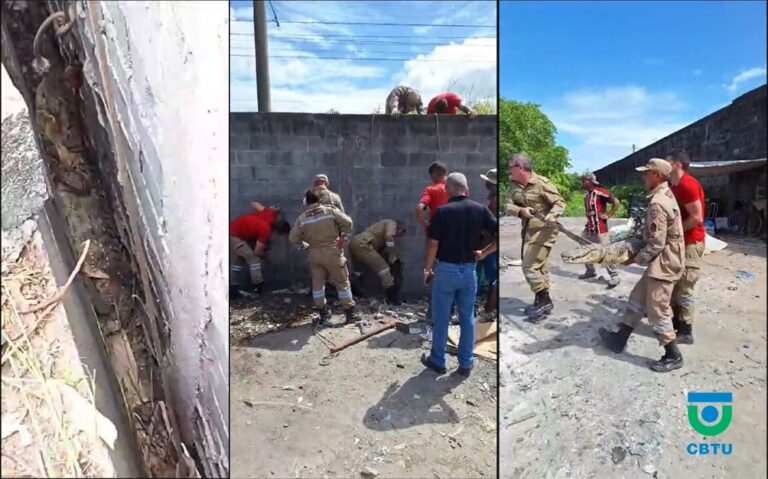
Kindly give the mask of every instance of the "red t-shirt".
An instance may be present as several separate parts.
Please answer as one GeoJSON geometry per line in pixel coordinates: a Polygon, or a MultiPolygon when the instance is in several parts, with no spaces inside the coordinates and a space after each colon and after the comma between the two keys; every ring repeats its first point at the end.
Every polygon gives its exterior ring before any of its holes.
{"type": "Polygon", "coordinates": [[[607,221],[599,218],[599,215],[605,213],[606,207],[612,196],[610,192],[603,188],[596,186],[590,191],[586,192],[584,198],[587,221],[586,228],[588,232],[603,234],[608,232],[607,221]]]}
{"type": "Polygon", "coordinates": [[[431,221],[438,207],[448,203],[448,194],[445,188],[445,180],[428,186],[424,190],[422,194],[421,202],[429,208],[429,220],[431,221]]]}
{"type": "MultiPolygon", "coordinates": [[[[701,204],[702,212],[706,212],[705,205],[705,197],[703,189],[699,182],[693,177],[685,172],[677,185],[669,185],[676,199],[681,211],[681,218],[684,222],[688,218],[689,214],[684,205],[699,201],[701,204]]],[[[684,233],[684,238],[685,244],[697,243],[705,241],[705,229],[703,223],[699,223],[696,227],[684,233]]]]}
{"type": "Polygon", "coordinates": [[[240,216],[234,219],[230,224],[230,234],[245,241],[267,244],[272,232],[272,227],[277,217],[277,213],[270,208],[266,208],[260,212],[251,212],[240,216]]]}
{"type": "Polygon", "coordinates": [[[463,102],[462,98],[457,94],[449,92],[445,92],[447,93],[442,93],[434,97],[428,104],[427,113],[431,114],[435,113],[435,107],[436,103],[442,99],[447,100],[448,104],[447,108],[443,110],[442,114],[456,114],[458,108],[463,102]]]}

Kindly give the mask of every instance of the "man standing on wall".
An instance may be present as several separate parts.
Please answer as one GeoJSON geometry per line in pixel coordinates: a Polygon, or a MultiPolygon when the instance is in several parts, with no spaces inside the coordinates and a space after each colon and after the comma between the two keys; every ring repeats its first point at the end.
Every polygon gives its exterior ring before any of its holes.
{"type": "Polygon", "coordinates": [[[376,273],[385,291],[388,302],[394,305],[400,305],[400,291],[402,284],[402,265],[395,246],[395,240],[405,235],[406,229],[403,223],[390,219],[384,219],[375,223],[359,234],[353,237],[350,243],[350,250],[355,264],[363,264],[376,273]]]}
{"type": "Polygon", "coordinates": [[[673,326],[678,333],[677,344],[693,344],[692,326],[695,318],[695,287],[698,280],[702,257],[705,249],[705,230],[704,226],[705,196],[701,184],[692,176],[688,172],[690,161],[688,154],[682,150],[674,150],[667,155],[666,159],[671,164],[670,187],[680,209],[684,233],[685,251],[685,267],[682,277],[675,285],[672,295],[673,326]]]}
{"type": "Polygon", "coordinates": [[[330,190],[328,176],[325,174],[319,174],[315,176],[312,188],[313,192],[318,195],[320,204],[336,207],[343,212],[345,211],[343,205],[340,195],[330,190]]]}
{"type": "Polygon", "coordinates": [[[386,100],[385,113],[396,118],[403,114],[415,113],[420,114],[424,113],[423,105],[420,93],[415,89],[405,86],[397,86],[391,91],[386,100]]]}
{"type": "MultiPolygon", "coordinates": [[[[604,244],[608,242],[608,221],[616,211],[620,203],[618,199],[605,189],[599,186],[596,176],[592,173],[586,173],[581,176],[581,187],[585,191],[584,202],[587,221],[582,236],[586,239],[594,243],[604,244]]],[[[608,289],[615,288],[620,282],[615,265],[605,265],[609,274],[608,289]]],[[[597,276],[594,265],[587,263],[586,272],[578,277],[583,280],[593,278],[597,276]]]]}
{"type": "Polygon", "coordinates": [[[331,312],[327,305],[325,295],[325,285],[327,280],[337,289],[340,302],[344,308],[347,324],[353,323],[359,319],[355,311],[355,302],[352,295],[345,255],[343,249],[353,229],[352,219],[335,207],[320,204],[318,195],[311,190],[305,193],[306,209],[297,219],[289,237],[290,242],[301,249],[308,249],[308,257],[312,279],[312,290],[313,302],[318,314],[315,324],[323,325],[331,318],[331,312]]]}
{"type": "Polygon", "coordinates": [[[438,208],[428,228],[428,244],[424,272],[424,283],[433,285],[431,298],[434,328],[430,355],[421,357],[422,364],[440,374],[446,373],[445,351],[447,345],[451,306],[455,300],[458,308],[460,335],[457,354],[459,363],[458,374],[468,377],[472,368],[475,337],[474,307],[477,287],[476,262],[483,259],[496,250],[497,220],[489,209],[467,198],[468,189],[466,177],[461,173],[454,172],[447,176],[446,186],[450,199],[448,203],[438,208]],[[480,251],[482,231],[494,236],[494,241],[480,251]]]}
{"type": "Polygon", "coordinates": [[[464,104],[463,99],[457,93],[447,92],[435,96],[429,103],[427,109],[427,114],[440,114],[453,115],[457,114],[457,111],[461,111],[471,118],[475,118],[478,114],[468,106],[464,104]]]}
{"type": "Polygon", "coordinates": [[[618,332],[611,332],[603,328],[598,331],[607,348],[619,354],[625,349],[629,337],[644,316],[647,316],[660,345],[664,347],[665,353],[661,359],[651,364],[650,368],[657,372],[668,372],[682,367],[683,359],[675,340],[676,336],[672,323],[671,298],[675,284],[682,276],[685,264],[683,230],[680,211],[674,196],[666,182],[673,168],[667,161],[657,158],[651,158],[646,165],[635,169],[643,173],[643,181],[650,192],[642,239],[644,244],[643,248],[627,261],[624,265],[636,263],[647,268],[630,293],[624,318],[618,332]]]}
{"type": "Polygon", "coordinates": [[[522,219],[522,268],[524,276],[535,296],[534,303],[525,308],[525,312],[533,322],[552,312],[553,306],[549,293],[550,284],[548,270],[548,259],[557,237],[558,229],[556,222],[565,209],[565,204],[556,187],[549,179],[532,172],[531,158],[526,154],[518,153],[510,156],[507,167],[511,179],[509,197],[506,209],[507,213],[522,219]]]}
{"type": "Polygon", "coordinates": [[[262,261],[265,256],[270,237],[273,231],[282,235],[289,234],[290,226],[285,220],[278,220],[278,207],[265,207],[257,202],[252,202],[252,211],[234,219],[230,224],[230,236],[229,240],[230,250],[230,299],[238,299],[242,294],[261,293],[263,286],[262,261]],[[242,285],[243,275],[246,267],[249,273],[252,289],[250,291],[242,285]]]}

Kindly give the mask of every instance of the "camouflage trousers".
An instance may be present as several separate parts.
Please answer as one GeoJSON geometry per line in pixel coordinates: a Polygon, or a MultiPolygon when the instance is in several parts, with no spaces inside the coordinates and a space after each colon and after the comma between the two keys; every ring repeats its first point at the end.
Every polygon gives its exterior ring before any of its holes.
{"type": "Polygon", "coordinates": [[[527,243],[523,246],[522,263],[522,270],[525,278],[531,289],[535,293],[549,289],[550,285],[548,265],[548,260],[552,247],[548,245],[544,245],[535,243],[527,243]]]}
{"type": "Polygon", "coordinates": [[[685,245],[685,268],[683,276],[675,285],[672,294],[672,308],[682,323],[690,325],[693,324],[695,317],[695,287],[698,282],[702,256],[704,251],[704,243],[693,243],[685,245]]]}
{"type": "Polygon", "coordinates": [[[355,302],[353,298],[345,256],[338,248],[332,247],[310,249],[308,256],[312,282],[313,305],[319,308],[326,306],[325,291],[325,285],[328,281],[337,289],[339,300],[345,309],[354,306],[355,302]]]}
{"type": "Polygon", "coordinates": [[[662,346],[674,341],[676,337],[672,322],[672,315],[671,300],[674,282],[660,280],[648,277],[645,272],[629,294],[623,323],[635,329],[639,324],[643,316],[647,316],[657,338],[662,346]]]}
{"type": "Polygon", "coordinates": [[[244,273],[247,271],[253,285],[256,286],[263,282],[262,267],[261,259],[255,255],[253,248],[246,242],[236,237],[230,235],[229,240],[230,284],[233,286],[241,286],[244,278],[244,273]]]}

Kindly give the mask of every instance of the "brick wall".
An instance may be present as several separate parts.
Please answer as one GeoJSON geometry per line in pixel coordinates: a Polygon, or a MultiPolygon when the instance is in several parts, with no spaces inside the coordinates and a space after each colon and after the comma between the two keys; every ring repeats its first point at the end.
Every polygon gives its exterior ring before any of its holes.
{"type": "Polygon", "coordinates": [[[764,158],[766,154],[766,112],[768,87],[763,85],[737,98],[729,105],[646,147],[624,158],[596,171],[597,177],[606,184],[618,184],[639,180],[634,169],[653,157],[661,157],[674,148],[684,148],[691,156],[692,161],[722,161],[764,158]]]}
{"type": "MultiPolygon", "coordinates": [[[[383,115],[353,115],[274,113],[230,113],[230,219],[247,211],[251,200],[281,205],[288,221],[293,222],[302,209],[303,195],[316,173],[329,174],[331,189],[341,194],[347,213],[353,218],[356,233],[383,218],[400,219],[406,223],[409,232],[398,244],[405,266],[404,294],[415,295],[425,292],[421,282],[425,237],[414,218],[414,211],[424,187],[429,183],[427,168],[432,161],[444,161],[451,171],[462,171],[470,182],[470,197],[485,204],[487,195],[479,175],[496,166],[496,116],[482,116],[473,120],[460,116],[405,116],[397,120],[383,115]]],[[[288,244],[287,240],[274,235],[265,272],[267,281],[276,288],[299,282],[309,286],[309,275],[305,255],[288,244]]]]}

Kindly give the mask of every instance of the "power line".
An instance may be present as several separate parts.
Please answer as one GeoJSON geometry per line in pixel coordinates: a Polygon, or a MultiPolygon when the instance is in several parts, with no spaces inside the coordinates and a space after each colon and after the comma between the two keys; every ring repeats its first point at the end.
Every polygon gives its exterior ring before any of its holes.
{"type": "MultiPolygon", "coordinates": [[[[373,54],[388,54],[411,55],[415,53],[412,51],[394,51],[366,50],[355,51],[345,50],[322,50],[302,49],[300,53],[339,54],[352,54],[356,53],[373,54]]],[[[292,48],[270,48],[270,51],[296,52],[296,49],[292,48]]],[[[252,56],[254,53],[252,49],[248,51],[252,56]]],[[[492,48],[490,45],[485,48],[492,48]]],[[[237,52],[241,54],[246,52],[237,52]]],[[[239,47],[243,49],[247,47],[239,47]]]]}
{"type": "MultiPolygon", "coordinates": [[[[285,58],[300,59],[329,60],[342,60],[365,61],[411,61],[427,63],[474,63],[495,64],[497,61],[481,61],[456,59],[434,60],[425,60],[409,58],[382,58],[360,57],[330,57],[308,56],[276,55],[270,55],[270,58],[285,58]]],[[[237,57],[243,57],[254,58],[254,55],[250,54],[237,54],[231,53],[230,56],[237,57]]]]}
{"type": "MultiPolygon", "coordinates": [[[[426,46],[449,46],[449,44],[438,42],[419,42],[397,41],[383,41],[365,40],[361,41],[345,40],[338,40],[332,39],[330,40],[324,40],[325,43],[359,44],[370,45],[403,45],[426,46]]],[[[289,36],[269,36],[273,40],[281,40],[292,39],[289,36]]],[[[459,46],[474,47],[492,46],[490,45],[474,44],[475,45],[461,45],[459,46]]],[[[496,39],[493,37],[483,37],[483,39],[496,39]]]]}
{"type": "MultiPolygon", "coordinates": [[[[349,38],[404,38],[413,39],[416,35],[357,35],[335,34],[309,34],[281,35],[271,34],[270,37],[296,38],[313,37],[330,38],[328,37],[349,38]]],[[[436,39],[494,39],[497,37],[468,37],[463,35],[443,36],[439,36],[429,35],[429,38],[436,39]]],[[[244,36],[253,37],[253,32],[231,32],[230,36],[244,36]]]]}
{"type": "MultiPolygon", "coordinates": [[[[342,25],[365,26],[389,26],[412,27],[428,27],[463,28],[497,28],[496,25],[459,24],[431,24],[409,23],[396,23],[384,22],[380,23],[374,22],[336,22],[314,21],[287,21],[285,20],[281,23],[292,24],[306,24],[329,25],[342,25]]],[[[246,20],[234,19],[233,22],[246,22],[251,23],[251,20],[246,20]]]]}
{"type": "Polygon", "coordinates": [[[275,23],[278,28],[280,27],[280,25],[274,6],[272,2],[272,0],[269,0],[269,4],[273,14],[275,23]]]}

